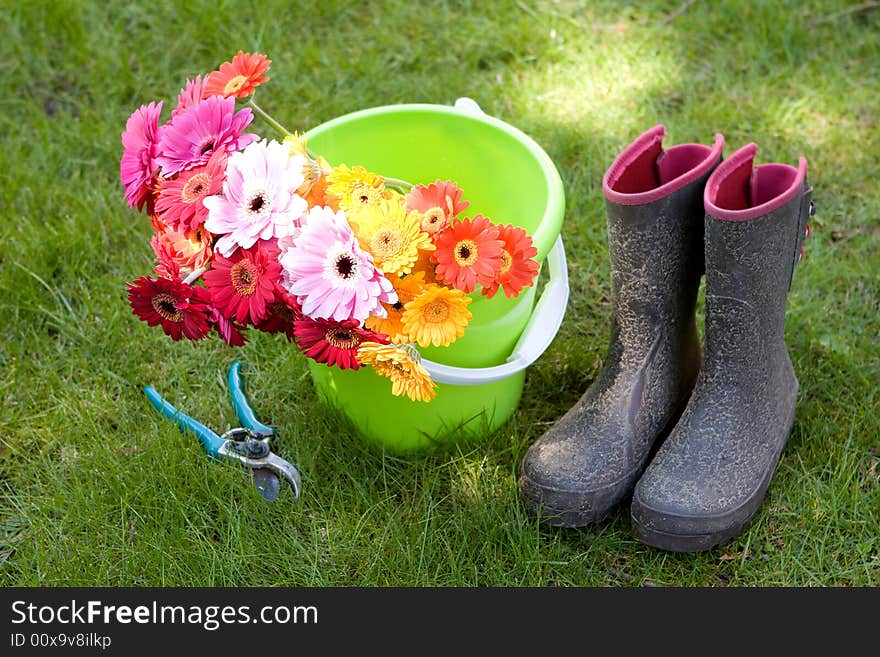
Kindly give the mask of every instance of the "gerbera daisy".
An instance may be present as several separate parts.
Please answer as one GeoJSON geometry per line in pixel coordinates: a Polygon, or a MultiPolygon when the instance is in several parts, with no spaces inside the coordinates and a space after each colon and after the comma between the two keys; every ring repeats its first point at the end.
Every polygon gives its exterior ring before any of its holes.
{"type": "Polygon", "coordinates": [[[297,344],[306,356],[320,363],[325,363],[329,366],[336,366],[342,369],[358,369],[361,365],[357,359],[357,350],[363,342],[388,343],[387,336],[362,328],[357,320],[347,320],[340,322],[322,319],[313,319],[306,317],[296,321],[294,329],[297,344]]]}
{"type": "Polygon", "coordinates": [[[379,317],[372,314],[365,322],[366,327],[376,332],[389,335],[392,342],[399,343],[409,342],[411,338],[404,332],[403,323],[403,313],[405,305],[423,292],[425,287],[423,272],[409,274],[403,278],[391,275],[389,279],[397,293],[398,301],[392,304],[383,304],[384,308],[387,313],[387,317],[379,317]]]}
{"type": "Polygon", "coordinates": [[[213,236],[201,227],[187,231],[180,231],[168,226],[164,226],[155,233],[151,240],[151,245],[157,257],[159,264],[156,270],[159,274],[169,275],[175,272],[179,272],[185,276],[194,270],[205,266],[211,261],[213,236]]]}
{"type": "Polygon", "coordinates": [[[128,284],[128,298],[134,314],[152,326],[160,325],[165,333],[175,340],[185,337],[192,340],[199,340],[205,337],[210,329],[209,322],[210,306],[199,300],[194,288],[177,278],[154,278],[143,276],[128,284]]]}
{"type": "MultiPolygon", "coordinates": [[[[120,180],[125,189],[125,197],[130,207],[136,207],[140,212],[145,204],[150,205],[153,174],[157,167],[158,144],[165,129],[159,129],[158,121],[163,102],[151,103],[143,105],[132,113],[127,121],[125,131],[120,135],[124,151],[120,161],[120,180]]],[[[148,212],[152,212],[152,208],[148,207],[148,212]]]]}
{"type": "Polygon", "coordinates": [[[461,200],[462,192],[454,182],[438,180],[428,186],[416,185],[406,196],[407,209],[419,211],[422,215],[421,224],[422,230],[430,234],[434,234],[445,228],[448,224],[470,205],[469,201],[461,200]]]}
{"type": "Polygon", "coordinates": [[[193,80],[188,80],[184,89],[179,93],[177,107],[172,112],[172,118],[183,112],[201,101],[203,92],[204,84],[203,77],[200,75],[193,80]]]}
{"type": "Polygon", "coordinates": [[[290,341],[294,339],[294,322],[303,318],[300,305],[294,297],[288,293],[280,284],[276,283],[274,290],[274,298],[267,306],[266,317],[255,327],[259,330],[268,333],[284,333],[290,341]]]}
{"type": "Polygon", "coordinates": [[[307,203],[294,192],[302,182],[302,156],[290,157],[286,146],[278,142],[265,140],[251,144],[240,153],[235,153],[229,158],[222,195],[205,198],[202,204],[209,210],[205,225],[210,232],[223,235],[214,248],[227,257],[238,247],[249,248],[259,239],[281,238],[291,234],[307,210],[307,203]]]}
{"type": "Polygon", "coordinates": [[[447,346],[463,335],[466,328],[472,317],[472,313],[466,308],[473,300],[460,290],[436,285],[428,285],[422,294],[406,304],[402,318],[404,331],[410,338],[421,346],[447,346]]]}
{"type": "Polygon", "coordinates": [[[418,258],[413,266],[411,274],[419,273],[423,275],[425,284],[438,283],[436,272],[436,263],[432,261],[433,251],[426,251],[420,250],[418,258]]]}
{"type": "Polygon", "coordinates": [[[467,293],[473,292],[478,283],[485,286],[490,285],[502,266],[501,252],[505,243],[498,239],[499,229],[486,218],[478,214],[474,218],[457,221],[435,237],[436,250],[431,258],[436,264],[436,275],[442,281],[467,293]]]}
{"type": "Polygon", "coordinates": [[[219,66],[219,70],[211,73],[206,80],[203,93],[204,99],[210,96],[219,95],[226,97],[233,96],[242,98],[254,93],[255,87],[270,79],[264,75],[269,69],[271,62],[265,55],[245,53],[240,50],[230,62],[225,62],[219,66]]]}
{"type": "Polygon", "coordinates": [[[250,248],[237,250],[229,259],[215,252],[213,263],[213,268],[204,274],[205,283],[210,291],[213,303],[226,318],[233,318],[240,323],[258,323],[266,316],[267,306],[274,298],[275,281],[281,276],[281,267],[276,258],[271,256],[268,249],[261,248],[261,244],[256,244],[250,248]]]}
{"type": "Polygon", "coordinates": [[[375,342],[363,342],[357,351],[357,359],[362,365],[371,365],[377,374],[392,379],[392,393],[397,396],[406,395],[414,401],[430,401],[436,394],[435,390],[436,385],[430,378],[429,374],[420,361],[420,357],[415,348],[409,345],[401,346],[391,344],[385,345],[375,342]]]}
{"type": "Polygon", "coordinates": [[[421,231],[417,214],[407,212],[406,208],[396,200],[379,199],[375,205],[362,207],[352,212],[351,217],[358,240],[364,249],[371,253],[378,267],[388,274],[404,275],[410,272],[419,255],[419,250],[429,250],[433,248],[429,235],[421,231]]]}
{"type": "Polygon", "coordinates": [[[293,245],[281,253],[280,262],[284,269],[283,285],[298,299],[304,314],[315,319],[321,318],[339,321],[355,319],[362,323],[370,314],[384,315],[383,303],[395,303],[397,297],[390,282],[375,266],[369,253],[361,249],[343,213],[316,207],[310,210],[293,245]]]}
{"type": "Polygon", "coordinates": [[[163,222],[179,230],[191,230],[203,224],[208,214],[208,210],[202,203],[203,199],[217,194],[221,191],[225,175],[227,157],[225,151],[215,151],[206,165],[181,172],[176,179],[162,181],[155,205],[155,212],[160,215],[163,222]]]}
{"type": "Polygon", "coordinates": [[[375,203],[381,198],[384,187],[384,178],[374,173],[367,171],[363,166],[357,165],[350,169],[344,164],[340,164],[328,174],[328,187],[327,192],[336,199],[338,205],[343,211],[375,203]]]}
{"type": "Polygon", "coordinates": [[[228,153],[242,149],[258,139],[258,135],[242,132],[254,119],[251,111],[248,107],[235,112],[235,99],[211,96],[174,117],[161,131],[156,161],[162,169],[162,176],[167,178],[180,171],[206,164],[215,151],[220,150],[228,153]]]}
{"type": "Polygon", "coordinates": [[[517,296],[524,287],[532,286],[539,272],[539,264],[533,259],[537,254],[537,248],[533,246],[532,239],[524,229],[509,224],[499,227],[499,237],[504,244],[501,254],[502,260],[502,266],[492,283],[483,287],[482,293],[490,299],[497,293],[499,286],[503,287],[505,296],[509,298],[517,296]]]}

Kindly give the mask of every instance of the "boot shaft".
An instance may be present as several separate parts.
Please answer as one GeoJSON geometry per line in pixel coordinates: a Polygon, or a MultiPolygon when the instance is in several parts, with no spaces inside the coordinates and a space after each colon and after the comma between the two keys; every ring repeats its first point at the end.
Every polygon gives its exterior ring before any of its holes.
{"type": "Polygon", "coordinates": [[[769,367],[781,351],[788,360],[784,342],[785,308],[794,268],[800,259],[810,211],[812,190],[806,180],[807,162],[802,157],[797,167],[774,163],[754,167],[755,145],[749,144],[733,154],[718,167],[707,182],[705,192],[705,225],[706,307],[705,368],[726,367],[745,358],[763,360],[769,367]]]}
{"type": "Polygon", "coordinates": [[[647,131],[621,153],[605,174],[603,181],[610,255],[613,320],[613,329],[624,348],[628,346],[637,352],[643,351],[645,340],[653,340],[658,327],[678,335],[691,329],[699,282],[703,271],[703,190],[709,175],[721,160],[723,138],[717,134],[713,146],[698,144],[682,144],[664,150],[662,144],[665,131],[662,125],[647,131]]]}

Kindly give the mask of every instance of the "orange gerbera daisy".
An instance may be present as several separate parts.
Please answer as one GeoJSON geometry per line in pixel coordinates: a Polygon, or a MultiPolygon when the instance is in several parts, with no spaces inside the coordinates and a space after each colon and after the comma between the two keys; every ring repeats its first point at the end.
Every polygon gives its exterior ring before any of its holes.
{"type": "Polygon", "coordinates": [[[438,180],[428,186],[417,185],[406,195],[407,208],[422,213],[421,229],[430,234],[437,233],[469,206],[469,201],[461,200],[462,192],[454,182],[438,180]]]}
{"type": "Polygon", "coordinates": [[[490,285],[483,287],[482,293],[490,299],[497,293],[498,288],[502,285],[506,297],[510,298],[518,295],[524,287],[532,286],[539,272],[539,264],[533,259],[537,254],[537,248],[533,246],[532,239],[524,229],[509,224],[499,227],[499,237],[504,244],[501,255],[502,259],[502,266],[495,279],[490,285]]]}
{"type": "Polygon", "coordinates": [[[388,345],[368,341],[361,344],[357,352],[357,359],[362,365],[371,365],[376,373],[390,379],[392,383],[392,393],[397,396],[406,395],[414,401],[430,401],[435,395],[436,384],[431,380],[430,375],[421,363],[419,353],[410,345],[388,345]]]}
{"type": "Polygon", "coordinates": [[[485,286],[491,285],[503,264],[501,255],[504,244],[499,238],[499,229],[486,218],[478,214],[472,219],[459,220],[435,236],[436,249],[431,259],[436,263],[436,274],[439,280],[467,293],[473,292],[478,284],[485,286]]]}
{"type": "Polygon", "coordinates": [[[212,72],[205,81],[202,97],[206,98],[216,95],[221,95],[225,97],[234,96],[240,98],[248,96],[254,92],[255,88],[269,79],[264,74],[268,71],[271,61],[263,55],[246,53],[239,51],[231,62],[224,62],[217,71],[212,72]]]}
{"type": "Polygon", "coordinates": [[[403,314],[406,304],[422,294],[425,288],[424,273],[419,272],[402,277],[391,275],[387,276],[398,296],[398,301],[393,304],[382,304],[387,313],[386,317],[382,318],[372,315],[365,322],[366,327],[375,332],[388,335],[391,341],[397,343],[405,343],[411,341],[403,328],[403,314]]]}
{"type": "Polygon", "coordinates": [[[472,313],[466,308],[473,300],[460,290],[436,285],[428,285],[422,294],[406,304],[402,319],[404,331],[422,347],[433,346],[447,346],[463,335],[468,324],[472,318],[472,313]]]}

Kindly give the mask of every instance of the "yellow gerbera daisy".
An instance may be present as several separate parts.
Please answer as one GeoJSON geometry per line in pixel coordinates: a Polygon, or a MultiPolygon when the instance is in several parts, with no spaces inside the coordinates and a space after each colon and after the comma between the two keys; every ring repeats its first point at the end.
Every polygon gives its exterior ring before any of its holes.
{"type": "Polygon", "coordinates": [[[423,272],[408,275],[404,277],[392,276],[388,277],[398,296],[398,301],[393,304],[382,304],[387,312],[387,317],[382,318],[371,315],[365,322],[367,328],[377,333],[387,334],[392,342],[400,343],[410,342],[410,337],[404,332],[402,318],[405,305],[423,292],[425,287],[423,272]]]}
{"type": "Polygon", "coordinates": [[[294,132],[284,137],[283,143],[288,144],[291,156],[300,155],[308,157],[305,134],[301,134],[297,132],[294,132]]]}
{"type": "Polygon", "coordinates": [[[392,393],[397,396],[406,395],[414,401],[430,401],[435,395],[436,384],[430,379],[430,375],[421,363],[419,353],[410,345],[386,345],[375,342],[365,341],[358,347],[357,358],[362,365],[370,365],[379,375],[389,378],[392,382],[392,393]]]}
{"type": "Polygon", "coordinates": [[[473,314],[466,308],[473,300],[460,290],[437,285],[428,285],[422,294],[406,304],[402,317],[403,329],[407,335],[421,346],[447,346],[463,335],[473,314]]]}
{"type": "Polygon", "coordinates": [[[427,234],[421,231],[418,216],[407,212],[406,208],[395,199],[389,200],[380,198],[375,204],[362,207],[352,212],[349,218],[361,248],[372,254],[376,266],[387,274],[396,274],[400,276],[410,273],[419,256],[419,250],[433,250],[434,246],[427,234]]]}
{"type": "Polygon", "coordinates": [[[367,171],[363,166],[357,165],[350,170],[345,164],[341,164],[331,170],[328,176],[329,187],[328,192],[336,198],[340,208],[347,210],[376,203],[382,196],[384,188],[384,178],[374,173],[367,171]]]}

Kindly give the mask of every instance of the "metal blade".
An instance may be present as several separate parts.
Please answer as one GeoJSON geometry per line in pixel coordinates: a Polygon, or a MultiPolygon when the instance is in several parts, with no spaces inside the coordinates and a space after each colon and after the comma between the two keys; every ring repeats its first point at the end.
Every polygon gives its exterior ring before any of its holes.
{"type": "Polygon", "coordinates": [[[261,496],[270,502],[274,502],[278,497],[280,488],[278,475],[269,468],[253,468],[252,473],[253,481],[261,496]]]}

